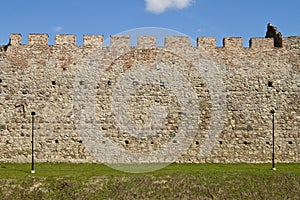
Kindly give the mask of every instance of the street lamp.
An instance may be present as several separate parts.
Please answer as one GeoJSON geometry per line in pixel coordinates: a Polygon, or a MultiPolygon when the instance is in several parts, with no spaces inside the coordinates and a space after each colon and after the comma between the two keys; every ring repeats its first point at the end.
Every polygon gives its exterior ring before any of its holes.
{"type": "Polygon", "coordinates": [[[34,120],[35,112],[31,112],[32,120],[32,142],[31,140],[32,146],[32,162],[31,173],[35,173],[34,166],[34,120]]]}
{"type": "Polygon", "coordinates": [[[270,112],[272,115],[272,170],[276,170],[275,165],[275,138],[274,134],[275,130],[275,124],[274,119],[275,111],[273,108],[270,112]]]}

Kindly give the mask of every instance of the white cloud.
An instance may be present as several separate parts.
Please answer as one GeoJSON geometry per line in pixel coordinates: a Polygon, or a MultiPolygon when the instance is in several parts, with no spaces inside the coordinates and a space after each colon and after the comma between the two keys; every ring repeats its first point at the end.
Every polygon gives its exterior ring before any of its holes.
{"type": "Polygon", "coordinates": [[[167,10],[168,9],[172,9],[170,8],[177,9],[183,9],[188,7],[192,4],[194,0],[145,0],[146,4],[146,10],[150,12],[152,12],[158,14],[163,12],[167,10]]]}
{"type": "Polygon", "coordinates": [[[53,31],[56,32],[60,32],[63,28],[60,26],[56,26],[58,27],[54,27],[53,31]]]}

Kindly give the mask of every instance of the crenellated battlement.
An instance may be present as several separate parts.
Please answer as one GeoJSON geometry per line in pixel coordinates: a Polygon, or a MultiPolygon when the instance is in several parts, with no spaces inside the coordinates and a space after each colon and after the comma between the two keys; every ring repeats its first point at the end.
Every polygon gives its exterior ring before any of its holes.
{"type": "MultiPolygon", "coordinates": [[[[223,44],[222,48],[231,50],[245,48],[253,48],[270,49],[275,48],[273,38],[251,38],[249,41],[249,47],[244,46],[242,37],[231,37],[223,39],[223,44]]],[[[183,48],[191,46],[191,42],[189,36],[169,36],[165,38],[164,43],[164,47],[169,48],[183,48]]],[[[104,35],[83,35],[83,47],[90,47],[94,48],[104,46],[104,35]]],[[[55,36],[55,45],[60,46],[64,45],[67,46],[78,46],[76,40],[78,36],[71,34],[59,34],[55,36]]],[[[131,47],[131,40],[130,36],[111,35],[110,38],[110,46],[118,48],[121,47],[131,47]]],[[[32,46],[35,45],[40,45],[45,46],[49,45],[49,34],[28,34],[28,45],[32,46]]],[[[144,48],[153,48],[158,46],[156,42],[157,41],[155,36],[139,36],[137,39],[137,47],[144,48]]],[[[210,49],[217,48],[216,42],[216,38],[210,37],[198,37],[196,47],[201,47],[206,49],[210,49]]],[[[300,40],[300,36],[291,37],[283,38],[283,48],[295,48],[295,44],[297,45],[300,40]]],[[[18,33],[19,34],[11,34],[9,44],[12,46],[17,46],[22,45],[22,35],[18,33]]]]}
{"type": "Polygon", "coordinates": [[[197,40],[197,45],[198,47],[209,48],[216,48],[216,38],[208,37],[198,37],[197,40]]]}
{"type": "Polygon", "coordinates": [[[11,34],[10,37],[9,44],[13,46],[18,46],[22,44],[22,35],[20,34],[11,34]]]}
{"type": "Polygon", "coordinates": [[[48,34],[29,34],[28,37],[28,45],[47,45],[49,44],[48,40],[49,38],[48,34]]]}
{"type": "Polygon", "coordinates": [[[191,46],[190,39],[189,37],[185,36],[169,36],[171,37],[166,37],[165,40],[164,46],[167,48],[185,48],[191,46]]]}
{"type": "Polygon", "coordinates": [[[83,40],[72,34],[57,34],[52,44],[48,34],[29,34],[27,40],[20,34],[11,34],[9,44],[0,46],[0,162],[29,162],[31,158],[30,150],[31,138],[31,112],[36,111],[36,131],[35,138],[36,158],[38,162],[86,162],[123,163],[132,162],[132,155],[149,155],[153,152],[161,152],[162,157],[154,158],[151,154],[149,162],[166,162],[168,155],[173,155],[179,148],[181,155],[173,162],[213,162],[234,163],[239,162],[262,163],[271,161],[272,127],[271,109],[276,110],[275,116],[276,162],[300,162],[299,107],[300,64],[300,36],[275,39],[271,33],[270,38],[251,38],[247,47],[242,37],[228,37],[223,39],[223,45],[219,46],[215,37],[198,37],[196,43],[188,36],[166,36],[163,45],[161,38],[153,36],[139,36],[135,38],[129,36],[115,35],[109,37],[110,44],[107,44],[103,35],[83,35],[83,40]],[[122,154],[109,149],[113,145],[131,154],[122,154]],[[99,148],[109,148],[104,152],[99,148]],[[125,160],[118,161],[119,157],[125,160]],[[187,146],[183,148],[185,141],[187,146]]]}
{"type": "Polygon", "coordinates": [[[156,47],[157,43],[156,45],[156,37],[154,36],[140,36],[138,37],[138,41],[137,43],[138,47],[145,48],[152,48],[156,47]]]}
{"type": "Polygon", "coordinates": [[[104,36],[102,35],[84,35],[83,38],[83,44],[84,46],[93,47],[99,47],[103,46],[104,38],[104,36]]]}
{"type": "Polygon", "coordinates": [[[59,34],[61,35],[56,35],[55,40],[55,45],[74,45],[75,47],[76,43],[76,35],[68,34],[59,34]]]}
{"type": "Polygon", "coordinates": [[[256,48],[269,49],[274,48],[274,39],[272,38],[251,38],[249,42],[250,49],[251,48],[256,48]]]}
{"type": "Polygon", "coordinates": [[[115,48],[122,47],[130,47],[130,36],[110,36],[110,46],[113,47],[117,47],[115,48]]]}
{"type": "Polygon", "coordinates": [[[223,47],[226,48],[242,48],[243,46],[243,39],[240,37],[234,37],[232,38],[224,38],[223,41],[223,47]]]}

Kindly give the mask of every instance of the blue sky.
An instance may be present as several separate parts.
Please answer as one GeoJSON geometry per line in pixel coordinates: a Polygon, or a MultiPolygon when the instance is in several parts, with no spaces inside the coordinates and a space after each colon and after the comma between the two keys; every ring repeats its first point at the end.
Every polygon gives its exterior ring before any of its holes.
{"type": "Polygon", "coordinates": [[[45,33],[49,34],[50,45],[54,43],[54,35],[68,33],[77,35],[78,44],[81,45],[83,34],[99,34],[103,35],[107,38],[112,35],[131,29],[145,27],[156,27],[172,29],[180,32],[189,36],[195,40],[199,36],[205,36],[216,37],[218,45],[221,45],[222,37],[244,37],[244,46],[248,46],[248,40],[252,37],[264,37],[266,31],[267,23],[271,23],[277,26],[284,36],[300,35],[300,0],[288,0],[284,1],[274,0],[106,0],[50,0],[7,0],[0,3],[1,7],[0,18],[1,18],[0,41],[0,45],[7,44],[11,33],[21,33],[23,36],[23,43],[27,43],[27,33],[45,33]]]}

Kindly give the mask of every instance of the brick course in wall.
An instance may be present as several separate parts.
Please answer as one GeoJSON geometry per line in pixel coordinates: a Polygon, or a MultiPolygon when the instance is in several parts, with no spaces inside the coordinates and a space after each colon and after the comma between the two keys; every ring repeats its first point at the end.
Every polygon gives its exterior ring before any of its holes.
{"type": "Polygon", "coordinates": [[[96,76],[92,77],[97,84],[90,90],[95,96],[95,119],[105,136],[113,143],[129,152],[144,153],[158,150],[167,144],[180,145],[180,141],[174,139],[179,132],[184,117],[176,93],[168,88],[168,80],[162,81],[157,79],[157,85],[143,84],[133,80],[132,84],[136,87],[136,93],[132,94],[125,111],[137,125],[144,125],[151,117],[150,108],[152,104],[163,107],[167,115],[157,133],[146,137],[135,137],[120,128],[112,111],[112,96],[119,77],[134,69],[143,68],[155,68],[158,62],[181,72],[183,79],[188,81],[188,87],[193,89],[199,115],[198,127],[186,151],[179,155],[175,162],[219,162],[230,163],[241,162],[260,163],[271,162],[272,150],[272,116],[269,111],[275,108],[275,149],[277,162],[300,162],[300,37],[283,38],[283,48],[274,47],[273,38],[251,38],[249,47],[244,47],[242,38],[224,38],[222,47],[216,47],[216,38],[197,37],[197,46],[190,46],[190,38],[181,36],[165,37],[165,46],[157,47],[155,37],[144,36],[138,37],[138,46],[130,46],[130,36],[111,36],[111,46],[103,46],[104,37],[100,35],[84,35],[83,46],[76,46],[76,35],[56,35],[54,46],[48,44],[48,34],[29,34],[27,44],[21,44],[22,38],[21,34],[11,34],[9,45],[0,47],[0,162],[31,162],[31,111],[36,111],[35,122],[35,154],[38,162],[103,162],[95,157],[90,143],[94,140],[96,145],[106,145],[95,136],[88,136],[79,133],[76,118],[78,107],[74,107],[75,94],[84,99],[86,94],[76,94],[76,87],[87,87],[88,76],[78,80],[78,74],[92,63],[102,71],[101,77],[96,76]],[[214,106],[213,97],[214,91],[212,86],[218,87],[219,84],[223,84],[226,104],[222,129],[213,141],[212,147],[204,156],[200,156],[208,137],[214,137],[214,113],[218,113],[218,106],[214,106]],[[213,63],[220,76],[211,80],[204,67],[198,76],[196,65],[200,60],[204,66],[206,62],[213,63]]]}

